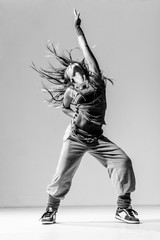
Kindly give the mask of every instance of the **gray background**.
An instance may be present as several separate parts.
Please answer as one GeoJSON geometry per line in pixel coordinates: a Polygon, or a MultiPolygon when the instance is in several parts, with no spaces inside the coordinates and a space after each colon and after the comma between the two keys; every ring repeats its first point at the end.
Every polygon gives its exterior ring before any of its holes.
{"type": "MultiPolygon", "coordinates": [[[[115,79],[115,86],[108,85],[107,93],[108,109],[106,116],[107,125],[104,129],[105,134],[113,141],[123,148],[132,159],[137,179],[137,188],[133,196],[133,204],[160,204],[160,193],[159,189],[160,177],[159,171],[160,167],[159,151],[160,135],[160,111],[159,107],[160,97],[160,12],[160,1],[152,0],[88,0],[84,1],[70,0],[0,0],[0,109],[0,197],[0,207],[7,206],[40,206],[45,205],[47,199],[46,188],[51,179],[56,167],[62,143],[63,134],[70,120],[60,109],[49,108],[43,101],[46,97],[41,91],[41,78],[30,67],[32,60],[38,66],[47,67],[47,61],[51,60],[52,64],[56,64],[55,60],[46,58],[46,51],[45,44],[49,39],[58,44],[64,49],[69,49],[78,45],[73,25],[73,6],[81,12],[82,25],[90,46],[97,45],[93,50],[102,69],[111,77],[115,79]]],[[[107,205],[116,203],[116,195],[109,179],[107,170],[101,166],[97,160],[86,154],[76,174],[70,191],[62,204],[67,205],[107,205]]]]}

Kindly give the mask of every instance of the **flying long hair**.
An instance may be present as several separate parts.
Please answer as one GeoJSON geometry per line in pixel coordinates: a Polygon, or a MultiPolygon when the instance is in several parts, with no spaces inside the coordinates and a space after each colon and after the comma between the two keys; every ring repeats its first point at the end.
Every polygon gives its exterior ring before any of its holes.
{"type": "MultiPolygon", "coordinates": [[[[69,51],[66,50],[67,56],[63,53],[60,53],[56,48],[53,43],[47,43],[47,48],[51,57],[52,56],[53,57],[62,65],[58,67],[54,67],[49,61],[49,67],[47,70],[42,68],[38,69],[33,62],[31,67],[35,70],[35,71],[39,73],[41,77],[46,79],[50,84],[50,87],[46,86],[42,81],[43,86],[42,91],[49,93],[50,97],[47,101],[49,104],[55,107],[59,107],[63,105],[63,102],[64,94],[66,90],[69,86],[73,85],[68,77],[67,77],[65,73],[67,68],[69,64],[78,63],[83,69],[85,73],[86,77],[89,77],[90,73],[87,63],[86,63],[84,58],[81,60],[76,60],[78,61],[73,60],[72,55],[72,51],[77,48],[74,48],[69,51]]],[[[105,80],[103,81],[108,80],[113,84],[112,80],[102,75],[102,79],[105,80]]]]}

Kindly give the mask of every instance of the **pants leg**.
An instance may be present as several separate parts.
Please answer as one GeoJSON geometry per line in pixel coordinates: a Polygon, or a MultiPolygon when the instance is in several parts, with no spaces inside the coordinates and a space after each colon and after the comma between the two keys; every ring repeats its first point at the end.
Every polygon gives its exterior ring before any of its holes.
{"type": "Polygon", "coordinates": [[[63,199],[69,190],[71,185],[72,179],[80,163],[82,157],[86,151],[87,149],[86,145],[78,141],[69,138],[63,142],[63,146],[61,152],[57,168],[52,180],[52,182],[48,185],[47,189],[47,193],[51,196],[56,199],[63,199]]]}
{"type": "Polygon", "coordinates": [[[90,151],[89,149],[90,154],[97,158],[103,165],[103,166],[107,167],[109,175],[114,186],[117,192],[118,196],[122,196],[135,190],[135,177],[133,169],[131,160],[122,149],[112,142],[107,138],[103,136],[100,140],[99,138],[98,144],[96,146],[90,147],[90,151]]]}

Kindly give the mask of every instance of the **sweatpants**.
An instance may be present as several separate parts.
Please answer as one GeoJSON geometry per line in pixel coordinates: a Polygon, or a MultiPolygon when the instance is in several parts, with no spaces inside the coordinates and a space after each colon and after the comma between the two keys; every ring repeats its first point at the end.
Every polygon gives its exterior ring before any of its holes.
{"type": "Polygon", "coordinates": [[[123,205],[123,199],[125,199],[125,196],[128,196],[126,202],[128,202],[128,206],[130,203],[130,193],[135,190],[135,177],[133,169],[131,160],[121,148],[104,136],[101,136],[96,143],[92,144],[87,144],[81,141],[74,135],[71,135],[66,138],[64,138],[61,152],[56,171],[51,182],[47,187],[47,192],[49,196],[56,200],[60,200],[63,199],[70,189],[73,177],[80,164],[83,155],[87,152],[97,159],[108,171],[109,176],[118,196],[118,203],[123,205]]]}

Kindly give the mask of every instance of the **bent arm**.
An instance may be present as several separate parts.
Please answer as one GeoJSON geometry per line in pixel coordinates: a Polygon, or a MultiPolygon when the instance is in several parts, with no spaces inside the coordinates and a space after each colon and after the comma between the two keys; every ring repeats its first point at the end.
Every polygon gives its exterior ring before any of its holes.
{"type": "Polygon", "coordinates": [[[98,63],[89,46],[83,31],[81,27],[80,28],[81,21],[79,17],[79,13],[76,12],[76,10],[74,10],[75,18],[75,28],[78,39],[78,42],[83,54],[86,61],[89,67],[89,69],[90,71],[99,75],[100,73],[100,71],[98,63]]]}
{"type": "Polygon", "coordinates": [[[64,113],[72,118],[74,117],[75,113],[70,107],[72,100],[71,96],[70,95],[70,89],[68,88],[65,93],[64,96],[63,102],[63,106],[62,110],[64,113]]]}

